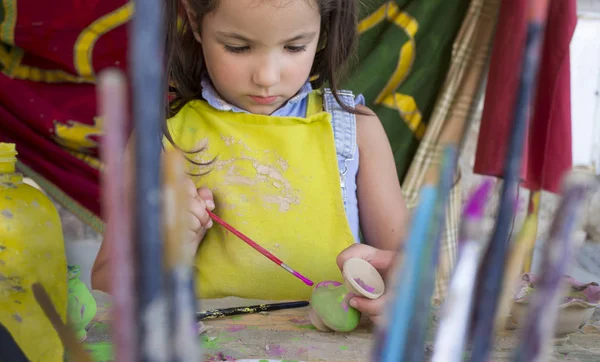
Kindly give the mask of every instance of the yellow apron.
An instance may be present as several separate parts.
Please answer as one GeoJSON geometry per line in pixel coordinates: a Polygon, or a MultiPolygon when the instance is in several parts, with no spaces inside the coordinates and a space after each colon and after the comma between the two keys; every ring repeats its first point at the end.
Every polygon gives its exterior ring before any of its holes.
{"type": "MultiPolygon", "coordinates": [[[[343,280],[335,259],[340,252],[355,242],[344,209],[330,114],[323,111],[321,94],[316,91],[309,94],[308,117],[282,117],[220,111],[201,100],[189,102],[179,113],[167,122],[175,144],[184,150],[194,150],[204,146],[204,151],[187,156],[195,162],[213,161],[209,166],[200,166],[188,163],[190,174],[204,174],[193,178],[197,187],[209,187],[213,192],[216,206],[215,213],[230,224],[278,257],[292,268],[317,283],[324,280],[343,280]]],[[[216,223],[207,233],[198,250],[196,258],[198,296],[205,299],[232,296],[256,299],[309,299],[312,289],[216,223]]]]}

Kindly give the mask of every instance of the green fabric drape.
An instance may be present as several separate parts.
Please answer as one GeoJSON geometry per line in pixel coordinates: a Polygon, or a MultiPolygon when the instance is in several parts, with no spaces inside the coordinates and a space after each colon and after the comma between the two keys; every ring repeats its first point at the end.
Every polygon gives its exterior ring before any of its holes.
{"type": "Polygon", "coordinates": [[[424,134],[440,88],[444,81],[449,67],[454,40],[466,13],[470,0],[429,0],[425,1],[413,0],[373,0],[364,2],[360,12],[358,58],[354,66],[349,69],[344,87],[364,95],[368,106],[377,113],[383,124],[392,146],[400,180],[404,179],[415,153],[424,134]]]}

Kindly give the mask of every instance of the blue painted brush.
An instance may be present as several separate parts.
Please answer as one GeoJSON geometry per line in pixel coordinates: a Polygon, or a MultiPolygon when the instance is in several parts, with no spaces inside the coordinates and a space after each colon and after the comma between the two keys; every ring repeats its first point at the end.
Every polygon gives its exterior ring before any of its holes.
{"type": "Polygon", "coordinates": [[[439,258],[440,240],[445,222],[446,207],[448,198],[453,184],[457,158],[456,146],[449,145],[444,148],[441,163],[439,181],[437,191],[437,196],[431,221],[429,227],[429,233],[425,241],[427,245],[424,249],[426,261],[419,267],[424,267],[422,283],[419,293],[415,295],[417,312],[412,315],[410,342],[406,357],[403,361],[412,362],[421,362],[424,358],[426,333],[431,317],[431,299],[434,291],[436,272],[439,258]]]}
{"type": "Polygon", "coordinates": [[[483,230],[482,220],[486,204],[493,182],[489,179],[483,182],[471,196],[467,202],[463,212],[463,219],[461,224],[460,239],[463,246],[449,288],[448,295],[442,308],[441,318],[435,340],[432,362],[461,362],[463,358],[463,352],[468,337],[470,321],[474,299],[477,274],[484,252],[487,247],[489,239],[482,238],[483,230]]]}
{"type": "Polygon", "coordinates": [[[510,231],[514,215],[514,202],[518,186],[525,138],[528,122],[528,113],[537,78],[543,33],[547,12],[548,0],[529,0],[530,11],[528,19],[526,44],[523,55],[523,62],[518,93],[514,111],[514,118],[512,123],[504,173],[504,181],[497,219],[492,239],[482,264],[480,280],[478,284],[478,298],[481,302],[476,309],[472,362],[487,362],[489,352],[492,346],[495,318],[503,284],[503,276],[510,231]]]}
{"type": "Polygon", "coordinates": [[[138,289],[139,353],[135,353],[141,362],[168,361],[167,336],[168,326],[163,277],[162,232],[160,196],[161,192],[161,125],[165,117],[165,88],[163,52],[164,52],[163,5],[161,0],[135,1],[135,13],[131,28],[130,45],[131,67],[133,79],[133,102],[135,149],[135,231],[137,261],[138,289]]]}
{"type": "Polygon", "coordinates": [[[373,360],[377,362],[392,362],[403,361],[410,347],[411,322],[413,316],[419,308],[416,296],[420,294],[423,280],[427,272],[431,272],[431,267],[428,263],[432,254],[432,243],[427,243],[431,223],[434,216],[438,190],[434,185],[423,185],[420,191],[420,201],[415,211],[406,245],[406,253],[402,261],[402,265],[396,267],[396,271],[392,285],[390,300],[386,306],[387,322],[378,332],[378,336],[373,352],[373,360]]]}
{"type": "Polygon", "coordinates": [[[516,351],[513,362],[539,362],[544,360],[545,354],[550,348],[560,301],[563,296],[563,286],[564,274],[571,259],[573,245],[572,240],[576,227],[582,204],[595,182],[592,177],[581,174],[571,174],[566,178],[561,203],[557,211],[547,240],[541,252],[541,264],[539,280],[536,284],[535,291],[528,309],[526,321],[522,330],[522,337],[516,351]]]}

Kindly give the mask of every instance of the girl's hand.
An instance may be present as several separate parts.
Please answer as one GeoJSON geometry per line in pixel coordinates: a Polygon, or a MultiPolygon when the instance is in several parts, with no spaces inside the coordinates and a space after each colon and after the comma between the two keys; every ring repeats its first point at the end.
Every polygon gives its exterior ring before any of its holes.
{"type": "MultiPolygon", "coordinates": [[[[341,270],[345,261],[351,258],[359,258],[368,262],[380,272],[386,282],[387,275],[391,275],[391,271],[396,263],[398,253],[394,251],[390,251],[378,249],[365,244],[353,244],[338,255],[337,260],[337,264],[341,270]]],[[[386,284],[386,292],[380,298],[373,300],[359,296],[355,297],[350,300],[350,305],[368,316],[375,324],[380,325],[383,320],[382,315],[389,296],[388,290],[389,286],[386,284]]]]}
{"type": "Polygon", "coordinates": [[[190,198],[189,213],[190,211],[190,220],[188,232],[188,239],[194,246],[194,252],[202,240],[208,229],[212,227],[213,223],[206,210],[208,209],[212,211],[215,207],[212,191],[206,188],[196,188],[192,180],[188,179],[186,183],[186,187],[190,198]]]}

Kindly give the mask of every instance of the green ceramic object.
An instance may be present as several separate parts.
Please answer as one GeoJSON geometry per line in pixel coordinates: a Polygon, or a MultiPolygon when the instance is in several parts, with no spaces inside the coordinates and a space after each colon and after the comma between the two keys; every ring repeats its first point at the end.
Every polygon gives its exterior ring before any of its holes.
{"type": "Polygon", "coordinates": [[[68,321],[74,330],[79,341],[83,341],[87,336],[86,328],[91,321],[95,317],[97,310],[97,305],[93,296],[85,284],[79,279],[80,273],[80,267],[77,265],[68,265],[68,272],[69,277],[68,284],[68,306],[67,313],[68,321]]]}
{"type": "Polygon", "coordinates": [[[356,328],[360,321],[361,313],[349,305],[349,301],[355,296],[359,296],[374,299],[378,298],[384,293],[384,282],[377,270],[366,261],[353,257],[345,262],[343,268],[344,284],[334,281],[325,281],[316,285],[311,296],[311,310],[309,315],[311,322],[318,330],[325,331],[348,332],[356,328]]]}
{"type": "Polygon", "coordinates": [[[350,307],[348,303],[351,295],[342,283],[331,281],[326,281],[317,284],[311,298],[311,303],[312,309],[310,318],[314,326],[322,331],[335,330],[341,332],[347,332],[355,329],[360,320],[361,313],[354,308],[350,307]],[[319,317],[315,318],[315,313],[319,317]]]}

